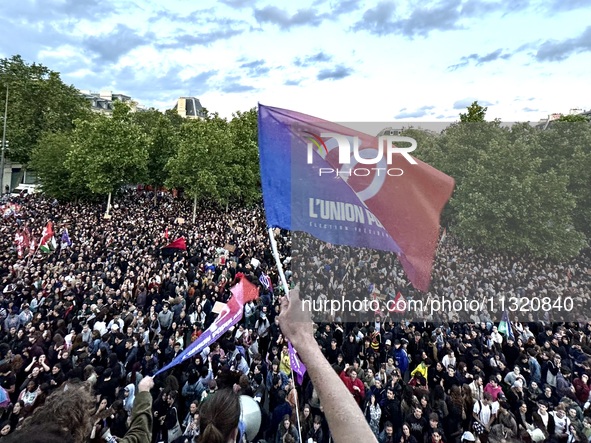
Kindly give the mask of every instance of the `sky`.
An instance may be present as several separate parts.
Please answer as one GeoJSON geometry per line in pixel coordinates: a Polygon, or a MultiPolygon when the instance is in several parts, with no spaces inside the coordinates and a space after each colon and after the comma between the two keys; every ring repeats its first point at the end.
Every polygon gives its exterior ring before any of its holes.
{"type": "Polygon", "coordinates": [[[63,81],[85,91],[111,91],[128,95],[144,106],[163,110],[172,108],[180,96],[197,96],[204,107],[225,117],[255,107],[258,103],[298,111],[333,121],[427,122],[454,121],[474,99],[488,107],[487,117],[510,121],[537,121],[554,112],[568,113],[571,108],[591,109],[589,78],[591,63],[591,2],[587,0],[411,0],[385,1],[327,0],[288,2],[257,0],[140,0],[0,0],[0,58],[19,54],[29,63],[38,62],[61,74],[63,81]]]}

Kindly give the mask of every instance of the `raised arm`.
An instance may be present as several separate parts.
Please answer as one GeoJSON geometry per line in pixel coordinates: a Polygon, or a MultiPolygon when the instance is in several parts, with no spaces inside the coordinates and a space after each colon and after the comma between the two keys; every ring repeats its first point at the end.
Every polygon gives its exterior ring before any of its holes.
{"type": "Polygon", "coordinates": [[[136,394],[133,406],[130,426],[124,437],[118,440],[121,443],[137,443],[150,442],[152,437],[152,397],[149,390],[154,386],[153,378],[146,375],[140,382],[138,386],[138,393],[136,394]]]}
{"type": "Polygon", "coordinates": [[[302,303],[299,297],[299,290],[290,291],[289,298],[283,297],[279,319],[282,332],[290,341],[307,367],[307,371],[316,389],[335,443],[360,442],[373,442],[377,441],[356,401],[326,359],[313,336],[312,322],[309,312],[304,312],[302,303]]]}

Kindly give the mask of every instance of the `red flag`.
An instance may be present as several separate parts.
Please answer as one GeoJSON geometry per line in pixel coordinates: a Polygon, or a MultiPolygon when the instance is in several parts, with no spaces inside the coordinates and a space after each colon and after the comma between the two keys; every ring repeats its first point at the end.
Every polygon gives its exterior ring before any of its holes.
{"type": "Polygon", "coordinates": [[[399,292],[397,292],[396,296],[392,302],[390,303],[389,310],[392,313],[402,313],[406,312],[407,306],[406,300],[404,296],[399,292]]]}
{"type": "Polygon", "coordinates": [[[184,238],[185,237],[180,237],[169,244],[163,247],[164,250],[164,248],[177,249],[186,250],[186,242],[184,238]]]}

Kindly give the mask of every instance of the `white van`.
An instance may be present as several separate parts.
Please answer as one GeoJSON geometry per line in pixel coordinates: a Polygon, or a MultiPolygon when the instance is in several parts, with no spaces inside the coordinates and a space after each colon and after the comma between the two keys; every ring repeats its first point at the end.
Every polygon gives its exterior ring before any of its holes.
{"type": "Polygon", "coordinates": [[[33,194],[39,192],[40,192],[41,188],[40,185],[36,184],[20,184],[12,190],[11,195],[16,197],[21,195],[21,193],[23,193],[27,195],[29,194],[33,194]]]}

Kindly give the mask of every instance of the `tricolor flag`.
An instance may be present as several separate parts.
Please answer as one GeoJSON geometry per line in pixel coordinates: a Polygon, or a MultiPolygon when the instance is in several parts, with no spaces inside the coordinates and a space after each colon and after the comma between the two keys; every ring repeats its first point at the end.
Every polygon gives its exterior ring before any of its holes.
{"type": "Polygon", "coordinates": [[[255,300],[258,296],[258,288],[246,279],[242,273],[237,273],[236,277],[240,281],[229,290],[232,292],[232,297],[209,328],[205,331],[189,346],[180,354],[167,365],[156,372],[155,376],[193,357],[201,352],[217,340],[231,327],[238,323],[242,317],[244,305],[251,300],[255,300]]]}
{"type": "Polygon", "coordinates": [[[394,145],[392,137],[375,137],[314,117],[287,110],[259,105],[258,119],[260,164],[264,202],[268,225],[295,231],[304,231],[325,242],[395,252],[412,284],[420,290],[428,291],[435,252],[438,245],[440,213],[450,197],[454,186],[453,178],[408,155],[412,148],[399,148],[394,145]],[[327,230],[325,224],[335,225],[327,230]]]}
{"type": "Polygon", "coordinates": [[[273,292],[273,288],[272,283],[270,277],[263,272],[261,272],[261,274],[259,278],[259,282],[262,284],[265,289],[266,290],[272,293],[273,292]]]}
{"type": "Polygon", "coordinates": [[[57,245],[54,236],[53,225],[51,221],[49,221],[46,226],[43,230],[41,239],[39,245],[39,249],[43,252],[48,253],[55,249],[57,245]]]}
{"type": "Polygon", "coordinates": [[[71,246],[72,244],[72,242],[69,236],[69,234],[67,228],[64,228],[64,230],[61,237],[61,248],[64,249],[71,246]]]}
{"type": "Polygon", "coordinates": [[[502,318],[499,324],[498,328],[498,332],[504,335],[509,339],[515,340],[514,334],[513,333],[511,324],[507,310],[506,309],[503,313],[502,318]]]}

